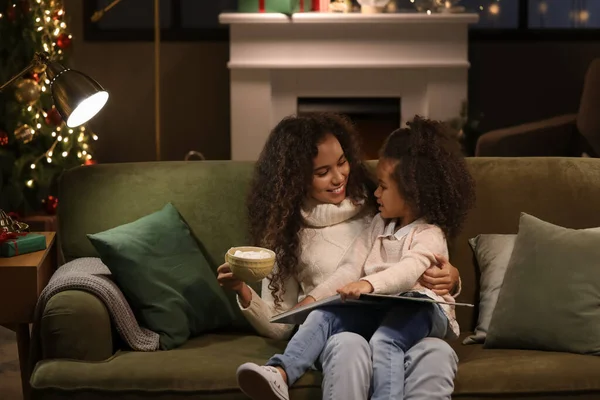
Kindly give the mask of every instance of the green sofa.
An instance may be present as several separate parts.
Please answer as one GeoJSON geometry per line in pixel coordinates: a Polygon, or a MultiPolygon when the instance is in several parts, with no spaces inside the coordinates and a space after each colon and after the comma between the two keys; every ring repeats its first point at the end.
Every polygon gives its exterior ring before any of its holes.
{"type": "MultiPolygon", "coordinates": [[[[79,291],[67,291],[55,295],[46,306],[41,324],[41,339],[43,358],[34,368],[31,379],[33,399],[204,399],[209,400],[246,398],[236,387],[235,372],[238,365],[247,361],[264,362],[271,354],[284,348],[285,343],[256,336],[240,314],[230,328],[225,331],[194,338],[178,349],[146,353],[124,350],[103,304],[92,295],[79,291]]],[[[173,202],[204,246],[215,268],[222,262],[225,251],[231,246],[246,243],[245,196],[252,170],[252,163],[223,162],[177,162],[100,165],[77,168],[66,173],[60,183],[59,242],[64,260],[97,255],[85,235],[128,222],[159,209],[167,202],[173,202]]],[[[477,206],[471,213],[462,235],[450,245],[452,263],[460,269],[463,285],[460,301],[478,303],[478,277],[467,239],[481,233],[516,233],[521,210],[553,223],[576,228],[600,226],[600,159],[544,158],[473,158],[468,160],[477,182],[477,206]]],[[[600,358],[562,353],[485,349],[480,345],[463,345],[458,341],[451,343],[460,359],[453,399],[596,399],[600,398],[600,358]]],[[[310,371],[290,391],[292,400],[320,398],[320,374],[310,371]]],[[[478,309],[459,308],[458,318],[465,335],[474,328],[478,309]]]]}

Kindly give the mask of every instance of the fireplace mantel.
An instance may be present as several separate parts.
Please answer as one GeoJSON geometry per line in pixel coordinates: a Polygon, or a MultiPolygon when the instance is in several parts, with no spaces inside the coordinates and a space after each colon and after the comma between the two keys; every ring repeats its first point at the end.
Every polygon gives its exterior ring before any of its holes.
{"type": "Polygon", "coordinates": [[[423,24],[444,22],[461,24],[468,23],[473,23],[478,21],[478,15],[474,13],[434,13],[430,14],[420,13],[386,13],[374,14],[348,13],[307,12],[303,13],[296,13],[290,16],[278,13],[222,13],[219,19],[221,24],[264,24],[268,23],[277,24],[341,24],[356,23],[361,24],[382,23],[423,24]]]}
{"type": "Polygon", "coordinates": [[[285,116],[296,113],[298,97],[401,97],[401,124],[415,114],[440,119],[456,117],[467,94],[468,48],[468,25],[477,22],[478,14],[435,14],[401,13],[379,14],[297,13],[289,16],[273,13],[226,13],[220,15],[220,23],[230,25],[230,59],[228,64],[231,74],[231,156],[233,160],[256,160],[272,127],[285,116]]]}

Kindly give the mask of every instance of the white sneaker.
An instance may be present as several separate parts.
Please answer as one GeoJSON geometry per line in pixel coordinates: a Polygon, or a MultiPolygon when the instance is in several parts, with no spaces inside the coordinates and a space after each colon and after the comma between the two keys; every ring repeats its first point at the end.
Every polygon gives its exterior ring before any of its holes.
{"type": "Polygon", "coordinates": [[[241,391],[254,400],[289,400],[288,387],[281,374],[275,367],[269,366],[260,366],[254,363],[246,363],[237,368],[237,380],[241,391]]]}

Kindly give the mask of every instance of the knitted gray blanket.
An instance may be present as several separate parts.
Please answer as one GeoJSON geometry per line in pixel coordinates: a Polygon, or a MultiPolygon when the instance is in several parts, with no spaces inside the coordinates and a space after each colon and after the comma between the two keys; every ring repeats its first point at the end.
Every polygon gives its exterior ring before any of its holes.
{"type": "Polygon", "coordinates": [[[34,318],[34,325],[40,322],[47,303],[51,297],[60,292],[68,290],[80,290],[88,292],[99,298],[105,305],[115,325],[117,331],[124,340],[132,349],[140,351],[153,351],[159,349],[159,334],[144,328],[140,327],[128,303],[120,289],[111,279],[111,273],[105,264],[98,258],[79,258],[63,265],[53,274],[47,286],[43,289],[36,306],[34,318]]]}

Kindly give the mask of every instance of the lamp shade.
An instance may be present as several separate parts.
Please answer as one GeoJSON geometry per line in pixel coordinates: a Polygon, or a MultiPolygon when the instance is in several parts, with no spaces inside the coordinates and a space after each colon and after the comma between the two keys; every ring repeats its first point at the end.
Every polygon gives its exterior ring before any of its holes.
{"type": "Polygon", "coordinates": [[[109,95],[100,84],[88,76],[78,71],[66,68],[58,62],[47,62],[47,76],[50,81],[51,91],[55,107],[58,111],[66,123],[68,127],[75,127],[85,123],[97,114],[107,102],[109,95]]]}

